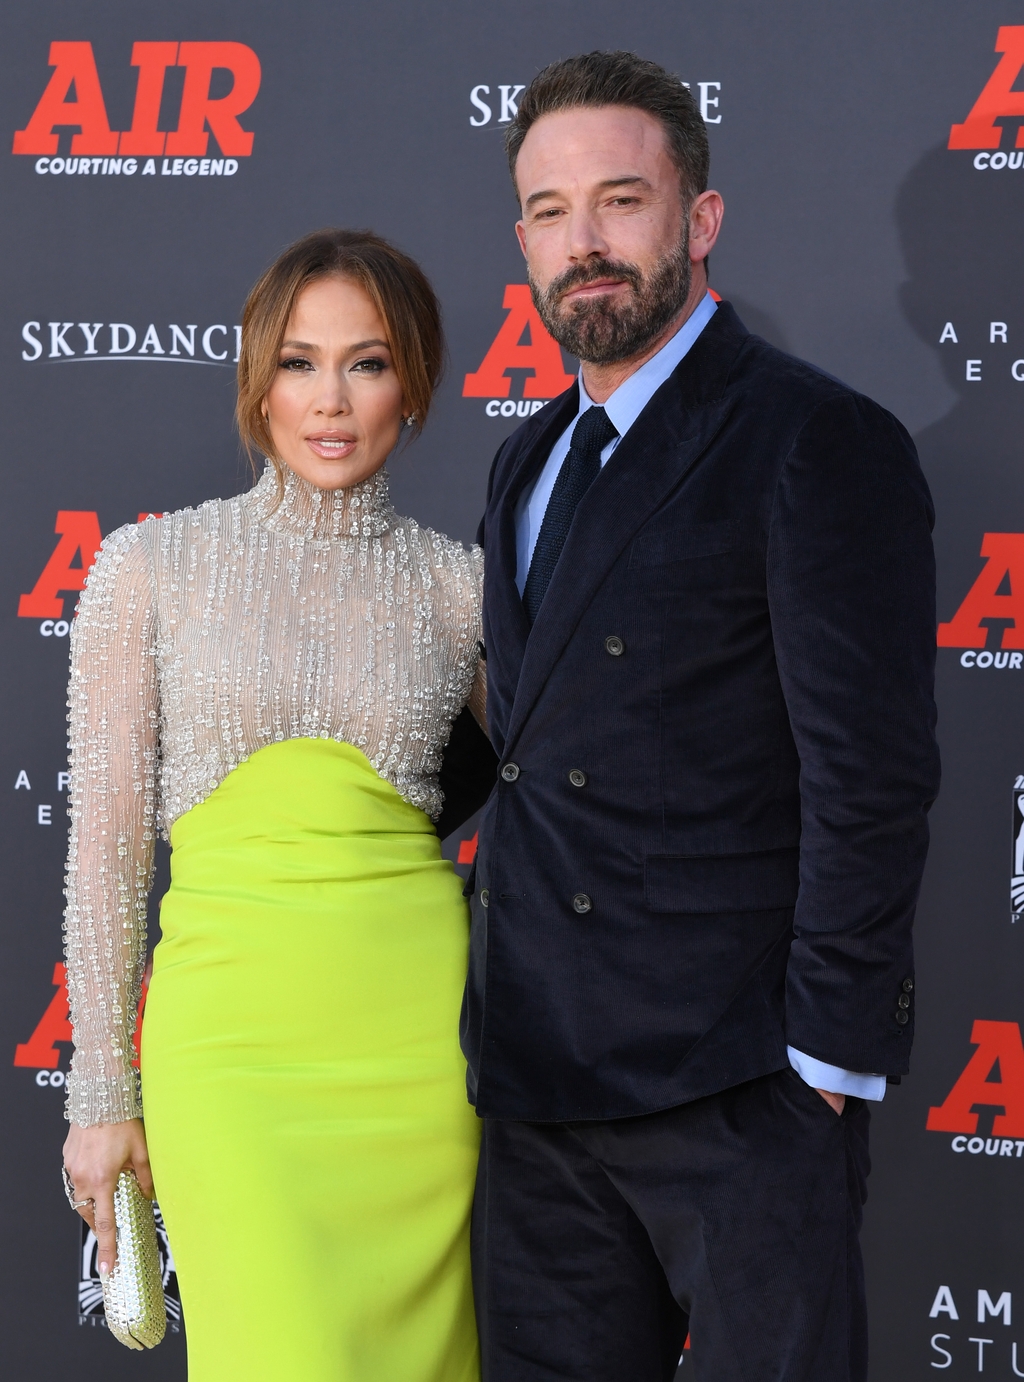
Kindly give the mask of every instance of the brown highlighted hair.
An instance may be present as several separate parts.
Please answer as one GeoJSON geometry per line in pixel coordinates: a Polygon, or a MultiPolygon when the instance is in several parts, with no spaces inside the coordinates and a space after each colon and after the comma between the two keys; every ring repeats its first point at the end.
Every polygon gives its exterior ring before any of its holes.
{"type": "Polygon", "coordinates": [[[706,128],[696,102],[680,79],[659,65],[627,51],[596,51],[551,63],[535,77],[518,103],[518,113],[506,129],[505,145],[514,186],[516,160],[528,130],[542,115],[574,108],[620,106],[641,109],[660,121],[665,131],[670,153],[679,170],[684,200],[688,203],[707,189],[710,157],[706,128]]]}
{"type": "Polygon", "coordinates": [[[238,362],[236,419],[240,435],[255,467],[260,456],[270,458],[281,476],[282,461],[275,454],[269,427],[261,409],[278,369],[280,345],[297,295],[310,283],[335,275],[362,285],[384,322],[396,372],[410,413],[415,416],[414,432],[421,430],[443,371],[445,349],[439,302],[425,274],[411,258],[371,231],[328,228],[309,234],[286,249],[262,275],[248,295],[243,312],[241,345],[238,362]]]}

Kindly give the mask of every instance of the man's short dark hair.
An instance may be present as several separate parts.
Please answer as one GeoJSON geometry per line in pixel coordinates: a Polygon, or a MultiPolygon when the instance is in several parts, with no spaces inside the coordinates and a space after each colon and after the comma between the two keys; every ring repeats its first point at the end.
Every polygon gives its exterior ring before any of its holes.
{"type": "Polygon", "coordinates": [[[694,98],[680,80],[659,65],[627,51],[595,51],[551,63],[536,76],[518,103],[518,113],[506,130],[506,149],[514,186],[516,159],[528,130],[542,115],[566,109],[623,106],[643,110],[661,122],[666,134],[670,154],[679,169],[684,199],[688,202],[707,189],[710,157],[706,128],[694,98]]]}

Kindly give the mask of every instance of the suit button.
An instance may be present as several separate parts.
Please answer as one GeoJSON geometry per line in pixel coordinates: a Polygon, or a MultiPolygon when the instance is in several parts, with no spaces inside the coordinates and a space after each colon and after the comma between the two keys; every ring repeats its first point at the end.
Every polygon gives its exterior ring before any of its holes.
{"type": "Polygon", "coordinates": [[[568,773],[569,780],[572,785],[578,788],[585,786],[587,782],[587,775],[580,769],[573,769],[568,773]]]}
{"type": "Polygon", "coordinates": [[[573,898],[573,906],[575,911],[579,914],[587,914],[592,908],[592,902],[589,896],[583,893],[578,893],[573,898]]]}
{"type": "Polygon", "coordinates": [[[480,893],[480,900],[482,907],[487,908],[489,904],[489,891],[487,888],[483,888],[480,893]]]}
{"type": "Polygon", "coordinates": [[[898,999],[898,1004],[900,1009],[909,1009],[911,1000],[907,993],[901,993],[898,999]]]}
{"type": "Polygon", "coordinates": [[[512,782],[516,781],[520,774],[520,768],[514,763],[510,762],[505,764],[501,770],[501,776],[504,781],[508,782],[512,782]]]}
{"type": "Polygon", "coordinates": [[[620,637],[612,635],[605,639],[605,647],[607,652],[611,655],[617,657],[622,655],[625,650],[625,645],[623,641],[620,637]]]}
{"type": "Polygon", "coordinates": [[[902,988],[905,993],[911,993],[914,987],[914,981],[910,978],[906,978],[902,984],[902,988]]]}
{"type": "Polygon", "coordinates": [[[909,1020],[909,1015],[905,1010],[901,1009],[896,1012],[895,1017],[898,1024],[902,1026],[907,1024],[909,1020]]]}

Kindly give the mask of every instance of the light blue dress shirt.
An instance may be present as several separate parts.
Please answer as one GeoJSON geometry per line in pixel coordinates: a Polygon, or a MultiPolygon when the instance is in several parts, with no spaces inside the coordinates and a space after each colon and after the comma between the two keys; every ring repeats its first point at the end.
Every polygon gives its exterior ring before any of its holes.
{"type": "MultiPolygon", "coordinates": [[[[696,340],[716,309],[716,301],[708,292],[693,313],[663,347],[613,392],[603,406],[618,435],[611,440],[601,452],[601,466],[605,465],[624,435],[636,420],[658,388],[669,378],[696,340]]],[[[580,416],[595,405],[586,392],[581,371],[579,377],[579,411],[555,442],[548,458],[532,488],[527,490],[519,501],[516,518],[517,548],[517,586],[522,596],[534,549],[557,476],[568,453],[574,428],[580,416]]]]}
{"type": "MultiPolygon", "coordinates": [[[[672,375],[716,310],[716,302],[709,292],[670,340],[612,393],[603,406],[618,435],[601,451],[602,468],[659,387],[672,375]]],[[[558,473],[568,453],[574,428],[580,416],[595,405],[586,392],[581,371],[579,377],[579,410],[555,443],[534,485],[522,495],[516,510],[517,586],[522,595],[539,533],[558,473]]],[[[817,1060],[791,1047],[786,1047],[790,1063],[805,1082],[816,1088],[881,1102],[887,1089],[885,1076],[848,1071],[817,1060]]]]}

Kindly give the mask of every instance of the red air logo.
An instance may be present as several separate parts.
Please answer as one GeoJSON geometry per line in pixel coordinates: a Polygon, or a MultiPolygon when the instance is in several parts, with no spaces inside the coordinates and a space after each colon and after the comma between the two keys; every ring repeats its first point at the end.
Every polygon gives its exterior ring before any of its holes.
{"type": "Polygon", "coordinates": [[[13,1064],[17,1067],[26,1067],[38,1069],[55,1069],[59,1061],[58,1043],[69,1043],[73,1040],[69,1014],[69,1002],[66,981],[66,971],[64,963],[57,963],[54,968],[52,982],[56,991],[48,1003],[37,1024],[27,1041],[16,1045],[13,1064]]]}
{"type": "MultiPolygon", "coordinates": [[[[52,980],[55,991],[32,1032],[26,1041],[15,1046],[13,1063],[15,1067],[29,1068],[37,1071],[36,1084],[42,1087],[60,1087],[65,1083],[63,1073],[58,1070],[60,1056],[59,1045],[71,1043],[73,1039],[65,964],[59,961],[54,968],[52,980]],[[53,1072],[47,1076],[43,1072],[53,1072]]],[[[135,1049],[133,1064],[138,1064],[142,1026],[148,989],[148,976],[143,982],[133,1041],[135,1049]]]]}
{"type": "Polygon", "coordinates": [[[97,512],[91,511],[58,511],[55,527],[59,539],[32,590],[19,596],[18,617],[61,620],[64,610],[64,595],[84,589],[86,575],[100,549],[101,537],[97,512]]]}
{"type": "Polygon", "coordinates": [[[985,564],[952,619],[938,625],[937,646],[966,649],[959,660],[964,667],[1021,670],[1024,656],[1019,650],[1024,650],[1024,533],[985,533],[980,550],[985,564]]]}
{"type": "MultiPolygon", "coordinates": [[[[996,121],[1005,118],[1024,119],[1024,90],[1015,89],[1024,64],[1024,26],[1000,26],[994,50],[1002,56],[963,123],[951,125],[948,148],[952,150],[999,150],[1004,130],[996,121]]],[[[1021,167],[1021,158],[1004,155],[975,158],[975,168],[1021,167]]],[[[1017,128],[1014,148],[1024,151],[1024,124],[1017,128]]]]}
{"type": "Polygon", "coordinates": [[[52,42],[48,60],[54,70],[28,123],[13,135],[13,154],[54,156],[58,153],[59,127],[77,127],[69,148],[75,159],[61,160],[61,169],[38,166],[38,171],[110,172],[108,161],[118,162],[117,172],[130,170],[119,165],[124,155],[149,158],[153,165],[142,170],[156,173],[155,158],[165,154],[163,171],[173,172],[176,158],[183,169],[184,160],[205,158],[211,133],[222,155],[245,157],[252,153],[254,135],[239,124],[239,117],[250,108],[260,88],[261,62],[251,48],[237,42],[135,42],[131,62],[138,72],[131,129],[112,131],[91,42],[52,42]],[[185,68],[177,128],[165,132],[158,127],[167,69],[185,68]],[[212,96],[215,72],[229,73],[231,86],[225,95],[212,96]],[[63,167],[74,160],[75,170],[63,167]]]}
{"type": "Polygon", "coordinates": [[[485,410],[488,416],[525,417],[540,409],[545,401],[554,398],[572,385],[573,377],[565,372],[560,348],[545,328],[533,304],[529,287],[524,284],[512,284],[505,287],[503,302],[507,315],[478,369],[465,375],[463,397],[489,399],[485,410]],[[530,371],[531,376],[524,380],[522,401],[510,399],[512,380],[509,375],[510,370],[530,371]]]}
{"type": "MultiPolygon", "coordinates": [[[[41,631],[44,636],[65,637],[69,631],[68,621],[64,617],[64,596],[83,591],[87,574],[99,551],[102,536],[96,511],[58,511],[55,526],[59,539],[31,590],[19,596],[18,617],[42,620],[41,631]]],[[[161,515],[147,512],[138,514],[138,521],[143,522],[148,517],[161,515]]]]}
{"type": "Polygon", "coordinates": [[[926,1130],[958,1134],[951,1144],[955,1152],[1019,1158],[1024,1154],[1024,1051],[1019,1024],[1011,1022],[976,1020],[972,1026],[971,1041],[977,1048],[942,1104],[929,1109],[926,1130]],[[992,1121],[990,1137],[977,1136],[981,1111],[998,1109],[992,1121]]]}

